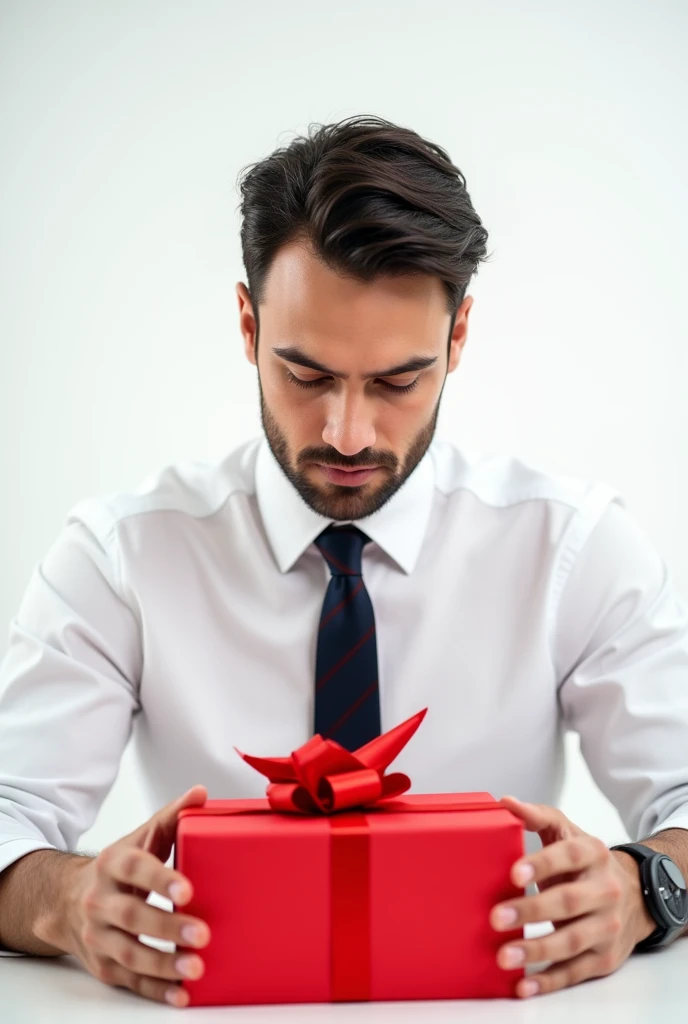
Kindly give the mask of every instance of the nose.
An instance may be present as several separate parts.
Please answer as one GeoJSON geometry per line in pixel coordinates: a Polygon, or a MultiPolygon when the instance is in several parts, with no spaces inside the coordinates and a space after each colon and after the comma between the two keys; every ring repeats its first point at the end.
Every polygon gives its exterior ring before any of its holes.
{"type": "Polygon", "coordinates": [[[331,395],[331,402],[327,411],[327,419],[322,434],[323,442],[337,449],[343,455],[354,456],[364,448],[374,446],[376,438],[376,433],[371,410],[367,407],[366,396],[344,393],[337,396],[331,395]]]}

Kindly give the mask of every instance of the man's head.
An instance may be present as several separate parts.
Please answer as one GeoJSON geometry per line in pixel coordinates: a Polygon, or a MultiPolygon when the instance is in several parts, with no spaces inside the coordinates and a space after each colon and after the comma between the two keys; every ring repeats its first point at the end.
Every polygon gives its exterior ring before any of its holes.
{"type": "Polygon", "coordinates": [[[323,127],[247,169],[242,182],[242,245],[249,286],[236,285],[247,358],[258,367],[262,419],[268,442],[283,471],[307,503],[319,513],[335,520],[359,519],[372,514],[394,494],[422,458],[433,436],[445,377],[458,366],[473,298],[465,295],[467,284],[485,254],[487,234],[472,206],[462,176],[443,150],[410,131],[378,118],[360,117],[323,127]]]}

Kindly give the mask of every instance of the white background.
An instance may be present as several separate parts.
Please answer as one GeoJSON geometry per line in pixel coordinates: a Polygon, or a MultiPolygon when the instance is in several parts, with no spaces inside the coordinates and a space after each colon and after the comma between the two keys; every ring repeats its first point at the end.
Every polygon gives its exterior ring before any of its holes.
{"type": "MultiPolygon", "coordinates": [[[[160,466],[184,459],[214,460],[260,429],[255,371],[243,357],[234,287],[244,276],[239,245],[236,178],[242,166],[289,142],[309,124],[368,112],[402,123],[444,146],[465,175],[473,202],[488,231],[491,256],[468,288],[475,299],[462,366],[447,382],[438,433],[471,450],[510,452],[545,470],[605,480],[619,489],[670,567],[680,596],[688,598],[688,402],[688,348],[685,307],[688,260],[687,5],[681,0],[599,0],[374,2],[167,0],[1,0],[0,5],[0,448],[1,647],[32,570],[60,531],[69,508],[84,496],[132,488],[160,466]]],[[[576,822],[610,842],[626,838],[617,813],[595,787],[569,735],[569,773],[562,807],[576,822]]],[[[126,753],[118,780],[81,848],[98,849],[148,816],[137,789],[136,767],[126,753]]]]}

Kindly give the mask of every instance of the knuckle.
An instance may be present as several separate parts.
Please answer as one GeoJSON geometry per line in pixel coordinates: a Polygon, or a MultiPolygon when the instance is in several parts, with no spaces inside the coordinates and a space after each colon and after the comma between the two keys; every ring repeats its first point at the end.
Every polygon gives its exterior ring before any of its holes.
{"type": "Polygon", "coordinates": [[[156,977],[167,979],[177,979],[181,977],[180,973],[175,966],[176,955],[162,952],[159,952],[155,957],[152,966],[151,974],[156,977]]]}
{"type": "Polygon", "coordinates": [[[605,889],[605,896],[611,901],[615,903],[620,901],[623,895],[623,888],[620,880],[614,876],[610,876],[605,889]]]}
{"type": "Polygon", "coordinates": [[[538,875],[546,877],[554,871],[555,867],[552,856],[547,848],[539,853],[539,868],[538,875]]]}
{"type": "Polygon", "coordinates": [[[531,978],[537,979],[538,987],[538,992],[541,996],[551,991],[554,986],[555,988],[553,976],[545,971],[541,974],[531,975],[531,978]]]}
{"type": "Polygon", "coordinates": [[[558,987],[571,987],[579,980],[576,976],[576,973],[572,965],[565,965],[562,971],[561,985],[558,987]]]}
{"type": "Polygon", "coordinates": [[[564,911],[568,917],[577,917],[581,909],[581,898],[579,892],[573,887],[568,888],[564,888],[562,892],[562,903],[564,911]]]}
{"type": "Polygon", "coordinates": [[[137,851],[133,850],[129,850],[122,858],[121,867],[123,875],[128,879],[132,879],[135,877],[139,863],[139,857],[137,851]]]}
{"type": "Polygon", "coordinates": [[[577,867],[584,863],[586,855],[585,843],[579,839],[573,839],[569,841],[569,857],[572,864],[577,867]]]}
{"type": "Polygon", "coordinates": [[[548,894],[541,894],[531,898],[530,902],[525,903],[521,906],[517,907],[519,914],[516,925],[516,927],[520,927],[522,922],[537,921],[544,921],[548,920],[550,916],[548,894]]]}
{"type": "Polygon", "coordinates": [[[605,975],[613,972],[617,965],[617,959],[613,949],[609,949],[600,955],[599,960],[599,968],[605,975]]]}
{"type": "Polygon", "coordinates": [[[543,972],[538,978],[541,993],[544,994],[566,987],[570,984],[569,977],[569,969],[566,965],[562,965],[556,969],[550,969],[543,972]]]}
{"type": "Polygon", "coordinates": [[[116,986],[117,982],[116,969],[114,962],[108,960],[101,963],[100,973],[101,975],[100,980],[104,983],[111,986],[116,986]]]}
{"type": "Polygon", "coordinates": [[[544,993],[551,992],[566,987],[570,984],[569,977],[569,969],[563,965],[557,971],[545,972],[542,976],[540,984],[541,991],[544,993]]]}
{"type": "Polygon", "coordinates": [[[532,939],[525,945],[526,953],[526,958],[528,962],[536,963],[547,960],[548,960],[546,946],[542,939],[532,939]]]}
{"type": "Polygon", "coordinates": [[[120,918],[123,929],[129,932],[133,932],[136,928],[138,916],[138,909],[135,902],[128,900],[121,907],[120,918]]]}
{"type": "Polygon", "coordinates": [[[97,940],[97,931],[90,921],[86,921],[82,927],[81,932],[81,940],[84,947],[88,949],[95,949],[97,940]]]}
{"type": "Polygon", "coordinates": [[[113,858],[114,852],[111,847],[107,847],[100,852],[95,859],[94,864],[97,874],[101,876],[106,875],[109,873],[113,858]]]}
{"type": "Polygon", "coordinates": [[[81,898],[81,903],[83,911],[89,916],[97,911],[101,908],[100,891],[96,885],[89,885],[84,891],[81,898]]]}
{"type": "Polygon", "coordinates": [[[111,962],[102,957],[97,957],[91,968],[92,973],[96,979],[106,984],[112,984],[113,974],[113,966],[111,962]]]}
{"type": "Polygon", "coordinates": [[[133,992],[139,995],[145,995],[144,988],[144,976],[134,972],[129,979],[128,986],[133,992]]]}
{"type": "Polygon", "coordinates": [[[620,913],[614,912],[616,913],[609,914],[607,920],[607,930],[609,934],[616,936],[622,931],[623,925],[622,919],[620,913]]]}
{"type": "Polygon", "coordinates": [[[136,961],[136,951],[130,943],[123,943],[120,949],[118,958],[120,963],[125,967],[130,970],[134,968],[136,961]]]}
{"type": "Polygon", "coordinates": [[[577,956],[584,949],[585,943],[581,931],[574,928],[569,931],[567,935],[566,944],[567,953],[570,958],[577,956]]]}

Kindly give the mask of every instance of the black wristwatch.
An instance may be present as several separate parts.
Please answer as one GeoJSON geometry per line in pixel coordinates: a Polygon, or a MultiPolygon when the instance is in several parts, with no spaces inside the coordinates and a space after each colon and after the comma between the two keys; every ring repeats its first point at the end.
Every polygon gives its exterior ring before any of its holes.
{"type": "Polygon", "coordinates": [[[639,864],[641,887],[647,909],[658,926],[647,938],[636,944],[634,951],[642,951],[666,946],[679,936],[688,923],[688,898],[686,882],[681,871],[674,861],[668,856],[640,843],[629,843],[614,846],[610,849],[624,851],[633,857],[639,864]]]}

